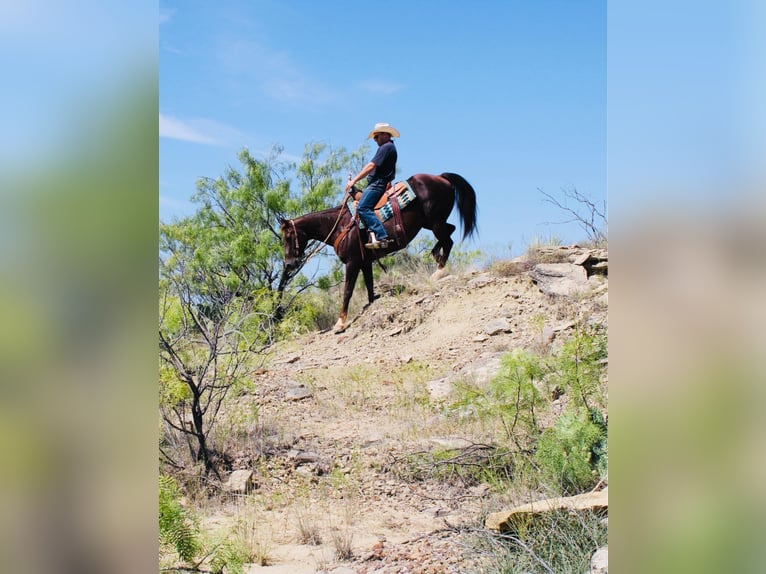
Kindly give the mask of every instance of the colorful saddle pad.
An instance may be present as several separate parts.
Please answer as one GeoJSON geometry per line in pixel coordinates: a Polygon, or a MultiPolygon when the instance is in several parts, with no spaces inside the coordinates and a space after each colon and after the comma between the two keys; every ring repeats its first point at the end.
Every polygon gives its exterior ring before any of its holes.
{"type": "MultiPolygon", "coordinates": [[[[403,209],[416,199],[415,193],[406,181],[402,182],[398,182],[394,187],[396,199],[400,208],[403,209]],[[397,188],[402,189],[399,192],[397,188]]],[[[375,210],[376,214],[381,221],[384,222],[393,217],[393,210],[390,201],[386,201],[380,208],[375,210]]],[[[356,217],[356,204],[350,197],[347,201],[352,216],[356,217]]],[[[360,228],[364,229],[366,227],[360,219],[360,228]]]]}

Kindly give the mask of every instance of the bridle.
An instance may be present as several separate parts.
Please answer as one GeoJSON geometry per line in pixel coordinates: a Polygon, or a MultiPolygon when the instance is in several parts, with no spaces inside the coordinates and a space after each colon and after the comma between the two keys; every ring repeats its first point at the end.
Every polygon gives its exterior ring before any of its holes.
{"type": "MultiPolygon", "coordinates": [[[[304,258],[304,264],[321,250],[336,230],[343,214],[344,208],[347,207],[347,203],[343,201],[337,217],[330,231],[324,240],[322,240],[318,246],[304,258]]],[[[300,248],[297,230],[294,219],[290,219],[288,222],[292,228],[293,236],[293,242],[296,253],[300,253],[300,248]]]]}

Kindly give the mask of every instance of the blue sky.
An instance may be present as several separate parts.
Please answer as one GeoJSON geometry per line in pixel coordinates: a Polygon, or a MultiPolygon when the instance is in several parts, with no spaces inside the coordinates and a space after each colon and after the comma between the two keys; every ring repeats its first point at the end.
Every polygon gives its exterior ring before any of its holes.
{"type": "Polygon", "coordinates": [[[160,218],[165,221],[193,212],[192,196],[198,177],[219,177],[228,165],[237,166],[236,152],[246,146],[257,156],[265,154],[272,144],[281,144],[287,156],[300,156],[306,143],[317,141],[356,150],[376,122],[389,122],[400,130],[398,179],[417,173],[457,172],[469,180],[477,191],[480,236],[464,248],[479,248],[502,254],[519,254],[533,238],[553,235],[568,243],[586,238],[577,224],[553,225],[568,216],[545,201],[537,188],[558,196],[562,189],[575,188],[600,203],[606,199],[606,3],[602,1],[390,1],[385,4],[264,0],[225,0],[215,3],[196,1],[160,2],[160,218]]]}

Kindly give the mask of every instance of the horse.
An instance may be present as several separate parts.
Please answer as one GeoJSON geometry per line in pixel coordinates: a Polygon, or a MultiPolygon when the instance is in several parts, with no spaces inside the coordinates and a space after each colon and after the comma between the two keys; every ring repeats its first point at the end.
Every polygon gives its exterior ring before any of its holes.
{"type": "Polygon", "coordinates": [[[345,330],[349,304],[360,270],[364,277],[369,303],[374,302],[373,275],[372,263],[377,259],[403,248],[412,241],[422,228],[432,231],[437,241],[431,253],[438,266],[433,278],[441,276],[453,245],[452,234],[457,228],[447,221],[455,204],[458,208],[464,239],[477,232],[477,211],[476,194],[471,184],[458,174],[446,172],[439,175],[421,174],[412,175],[407,181],[416,199],[401,209],[393,207],[394,216],[384,223],[388,236],[397,240],[385,249],[371,250],[364,247],[364,240],[345,200],[341,205],[292,219],[281,219],[280,224],[284,250],[284,267],[281,284],[285,282],[288,274],[296,272],[306,257],[305,252],[309,240],[316,240],[333,247],[338,257],[345,266],[345,279],[341,313],[333,329],[336,334],[345,330]]]}

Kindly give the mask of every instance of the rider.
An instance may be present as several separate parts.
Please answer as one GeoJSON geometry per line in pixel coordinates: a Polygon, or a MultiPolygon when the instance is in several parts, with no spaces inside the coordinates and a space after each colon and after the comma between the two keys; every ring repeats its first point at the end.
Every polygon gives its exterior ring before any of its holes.
{"type": "Polygon", "coordinates": [[[397,152],[391,137],[400,137],[399,131],[387,123],[377,123],[369,134],[367,139],[371,138],[378,144],[378,149],[369,163],[365,165],[359,173],[348,181],[345,187],[346,192],[350,192],[355,184],[365,177],[369,175],[366,187],[358,204],[357,209],[360,217],[370,232],[370,242],[364,245],[370,249],[383,249],[394,243],[393,239],[388,237],[387,232],[373,210],[395,175],[397,152]]]}

